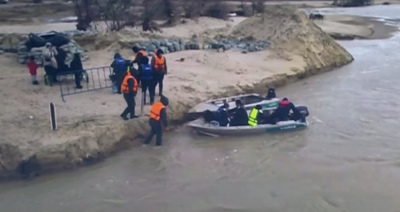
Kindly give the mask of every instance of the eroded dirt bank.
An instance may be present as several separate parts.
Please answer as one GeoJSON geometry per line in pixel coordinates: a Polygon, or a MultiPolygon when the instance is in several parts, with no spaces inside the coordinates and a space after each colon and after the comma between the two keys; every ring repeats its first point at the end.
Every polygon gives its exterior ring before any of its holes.
{"type": "MultiPolygon", "coordinates": [[[[57,87],[50,88],[42,86],[32,88],[24,71],[16,63],[14,67],[0,68],[3,79],[7,76],[7,80],[0,80],[2,101],[1,121],[8,126],[1,129],[0,156],[0,174],[2,178],[19,176],[18,165],[25,160],[32,171],[39,169],[43,172],[65,169],[97,160],[117,151],[140,144],[140,139],[148,132],[147,117],[142,117],[135,120],[123,121],[118,117],[125,104],[120,95],[111,95],[109,91],[100,91],[73,97],[64,104],[59,100],[57,87]],[[50,131],[47,115],[49,100],[57,104],[59,130],[55,132],[50,131]],[[34,120],[27,118],[33,114],[34,120]]],[[[250,92],[264,92],[267,85],[281,86],[307,76],[331,70],[349,63],[353,60],[352,56],[329,36],[307,19],[306,15],[291,7],[277,6],[267,10],[266,15],[245,20],[233,29],[221,32],[223,36],[243,36],[270,40],[273,44],[271,49],[261,52],[244,54],[233,50],[221,53],[210,50],[184,51],[166,55],[170,71],[165,80],[165,94],[171,100],[167,111],[171,122],[183,121],[185,112],[191,107],[206,99],[250,92]],[[185,58],[184,62],[175,61],[179,58],[185,58]]],[[[108,52],[91,52],[91,59],[84,66],[94,66],[109,65],[112,54],[108,52]]],[[[1,58],[1,64],[14,64],[12,56],[8,54],[1,58]]],[[[127,49],[121,52],[126,58],[130,54],[127,49]]],[[[149,111],[147,106],[145,112],[149,111]]]]}

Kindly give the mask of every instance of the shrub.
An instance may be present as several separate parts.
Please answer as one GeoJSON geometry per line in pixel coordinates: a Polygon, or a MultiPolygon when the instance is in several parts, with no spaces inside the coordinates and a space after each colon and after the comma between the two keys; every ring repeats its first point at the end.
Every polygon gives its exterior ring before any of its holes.
{"type": "Polygon", "coordinates": [[[228,5],[223,3],[218,2],[213,4],[208,7],[207,8],[204,15],[207,16],[215,18],[224,19],[226,18],[229,12],[229,7],[228,5]]]}
{"type": "Polygon", "coordinates": [[[201,13],[201,10],[202,6],[200,1],[185,1],[184,6],[183,4],[184,16],[186,18],[190,18],[190,19],[199,17],[201,13]]]}
{"type": "Polygon", "coordinates": [[[264,2],[263,0],[257,0],[252,2],[253,12],[256,13],[263,13],[265,11],[265,7],[264,2]]]}

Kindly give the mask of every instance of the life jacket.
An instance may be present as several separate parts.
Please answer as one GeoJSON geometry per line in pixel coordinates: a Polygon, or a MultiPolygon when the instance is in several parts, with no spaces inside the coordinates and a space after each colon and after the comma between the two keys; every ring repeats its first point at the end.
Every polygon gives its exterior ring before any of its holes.
{"type": "Polygon", "coordinates": [[[148,64],[142,64],[141,67],[142,68],[141,77],[142,80],[151,80],[153,78],[151,66],[148,64]]]}
{"type": "Polygon", "coordinates": [[[129,79],[133,79],[133,91],[136,92],[137,92],[138,87],[138,83],[136,79],[129,73],[131,72],[127,72],[127,73],[123,80],[121,84],[121,92],[128,94],[129,92],[128,81],[129,79]]]}
{"type": "Polygon", "coordinates": [[[114,68],[115,72],[122,72],[126,70],[126,64],[125,60],[121,58],[117,58],[116,60],[115,58],[115,64],[114,68]]]}
{"type": "Polygon", "coordinates": [[[151,106],[149,115],[150,119],[152,119],[156,121],[159,121],[160,119],[160,114],[162,109],[166,107],[160,102],[162,101],[159,101],[155,103],[151,106]]]}
{"type": "Polygon", "coordinates": [[[146,52],[143,50],[139,50],[136,54],[135,52],[133,56],[134,58],[132,59],[136,59],[137,55],[140,54],[144,57],[145,55],[146,57],[146,52]]]}
{"type": "Polygon", "coordinates": [[[248,124],[251,126],[256,126],[258,121],[257,122],[257,118],[259,111],[259,110],[255,108],[253,108],[250,112],[248,119],[248,124]]]}
{"type": "Polygon", "coordinates": [[[165,58],[163,56],[159,57],[155,54],[153,57],[154,57],[154,62],[153,66],[154,70],[161,71],[159,70],[164,71],[165,65],[165,58]]]}

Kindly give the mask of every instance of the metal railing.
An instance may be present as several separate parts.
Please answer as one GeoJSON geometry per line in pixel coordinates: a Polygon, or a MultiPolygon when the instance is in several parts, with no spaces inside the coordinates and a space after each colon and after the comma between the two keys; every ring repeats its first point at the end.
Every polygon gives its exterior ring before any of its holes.
{"type": "MultiPolygon", "coordinates": [[[[59,80],[59,84],[61,97],[63,102],[65,102],[65,96],[73,95],[107,88],[111,88],[113,84],[110,78],[112,71],[111,67],[106,66],[104,67],[98,67],[77,71],[70,72],[66,72],[61,75],[57,75],[57,79],[59,80]],[[78,77],[81,83],[82,88],[76,88],[75,78],[78,77]]],[[[144,96],[142,92],[137,92],[140,93],[140,111],[141,115],[144,115],[144,96]]]]}
{"type": "Polygon", "coordinates": [[[109,76],[111,75],[112,71],[111,67],[107,66],[102,67],[98,67],[77,71],[67,72],[57,76],[59,83],[60,91],[63,102],[65,102],[64,96],[66,96],[83,93],[107,88],[111,88],[113,84],[109,76]],[[81,83],[82,88],[76,88],[75,78],[78,77],[81,83]]]}

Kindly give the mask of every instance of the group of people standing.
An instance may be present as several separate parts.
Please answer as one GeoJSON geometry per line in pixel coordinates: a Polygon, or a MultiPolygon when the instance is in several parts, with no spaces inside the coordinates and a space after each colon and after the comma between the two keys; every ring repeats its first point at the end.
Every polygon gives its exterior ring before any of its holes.
{"type": "Polygon", "coordinates": [[[134,54],[131,60],[124,59],[119,53],[115,53],[113,63],[110,65],[113,69],[117,91],[118,94],[123,94],[125,100],[128,105],[121,115],[122,118],[126,120],[128,119],[127,115],[130,114],[130,118],[136,118],[135,111],[135,99],[139,86],[141,86],[141,88],[144,104],[147,104],[146,98],[148,90],[150,99],[149,103],[152,105],[155,99],[155,91],[158,84],[159,96],[162,96],[163,90],[163,81],[164,77],[167,73],[167,67],[166,60],[161,49],[157,50],[152,58],[151,62],[149,64],[149,58],[144,50],[134,46],[132,50],[134,54]],[[137,69],[134,68],[134,64],[137,64],[137,69]]]}
{"type": "Polygon", "coordinates": [[[135,111],[136,102],[135,101],[139,86],[141,87],[143,102],[146,105],[146,93],[149,92],[150,102],[151,106],[149,116],[149,123],[151,130],[143,144],[148,144],[155,135],[156,137],[156,146],[161,146],[162,140],[162,131],[167,129],[168,122],[167,124],[166,106],[168,106],[169,102],[168,98],[163,95],[163,81],[164,77],[167,73],[167,69],[166,60],[161,49],[158,49],[150,61],[144,50],[134,46],[132,50],[134,54],[131,60],[124,59],[119,53],[115,53],[113,63],[110,65],[113,69],[115,79],[115,83],[117,87],[117,93],[122,94],[127,104],[127,106],[120,116],[125,120],[128,120],[128,114],[130,115],[130,119],[136,118],[135,111]],[[160,101],[155,102],[155,91],[158,84],[159,90],[160,101]],[[137,69],[134,68],[134,64],[137,64],[137,69]]]}
{"type": "MultiPolygon", "coordinates": [[[[71,62],[69,66],[65,64],[65,60],[67,56],[66,52],[61,49],[58,49],[49,42],[47,42],[42,52],[42,58],[40,58],[43,62],[43,67],[46,74],[49,85],[52,86],[53,82],[57,82],[57,75],[63,72],[73,72],[75,76],[75,82],[77,90],[83,88],[81,84],[81,78],[83,70],[82,62],[79,53],[75,53],[71,62]]],[[[29,72],[31,76],[31,80],[32,84],[37,85],[39,84],[37,77],[37,71],[38,67],[35,56],[30,55],[28,59],[26,64],[28,68],[29,72]]]]}

